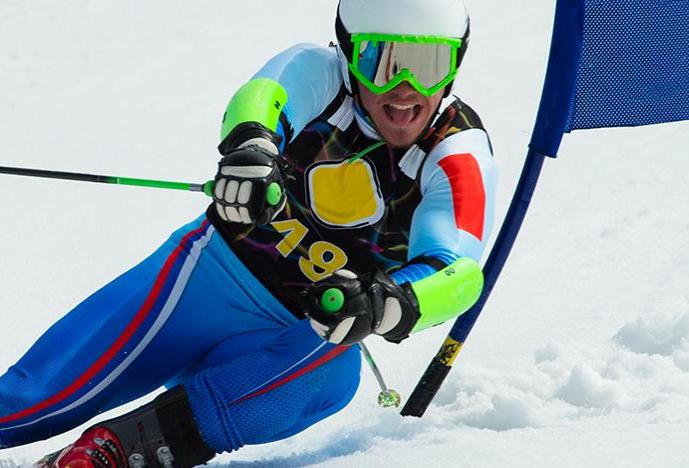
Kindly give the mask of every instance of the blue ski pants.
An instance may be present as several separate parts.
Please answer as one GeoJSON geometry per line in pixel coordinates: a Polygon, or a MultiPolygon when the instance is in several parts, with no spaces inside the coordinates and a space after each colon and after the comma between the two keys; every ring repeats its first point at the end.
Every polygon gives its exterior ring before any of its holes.
{"type": "Polygon", "coordinates": [[[359,384],[360,358],[358,347],[335,346],[320,339],[305,320],[298,320],[268,292],[232,252],[204,215],[177,231],[151,256],[92,295],[50,328],[15,365],[0,378],[0,449],[45,439],[75,427],[100,413],[146,395],[162,386],[185,385],[197,424],[206,443],[217,452],[236,450],[243,445],[265,443],[289,437],[343,408],[352,398],[359,384]]]}

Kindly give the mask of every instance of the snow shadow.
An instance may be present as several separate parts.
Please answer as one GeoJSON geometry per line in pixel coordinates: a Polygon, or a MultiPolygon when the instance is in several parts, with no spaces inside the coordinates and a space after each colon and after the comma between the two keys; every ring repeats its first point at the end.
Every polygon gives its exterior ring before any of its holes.
{"type": "Polygon", "coordinates": [[[597,348],[567,349],[551,343],[534,352],[534,367],[514,372],[494,371],[479,367],[464,367],[455,379],[449,380],[438,395],[434,404],[442,408],[435,412],[445,415],[434,422],[439,429],[450,423],[474,428],[498,431],[503,431],[559,425],[562,421],[601,416],[615,411],[642,414],[655,421],[672,421],[678,417],[677,407],[689,409],[689,395],[686,390],[689,386],[689,312],[658,315],[646,314],[621,326],[608,342],[601,343],[597,348]]]}
{"type": "Polygon", "coordinates": [[[661,316],[644,316],[622,325],[609,341],[595,349],[585,348],[578,350],[549,344],[534,352],[532,367],[512,372],[488,369],[474,365],[464,366],[455,378],[448,380],[423,419],[400,418],[397,412],[382,413],[375,418],[363,418],[348,425],[357,429],[340,428],[326,435],[313,445],[314,450],[275,458],[269,456],[255,461],[238,461],[216,466],[236,468],[253,467],[290,467],[312,465],[400,441],[426,439],[436,442],[451,438],[458,429],[504,431],[557,426],[568,420],[605,416],[613,412],[634,413],[654,422],[679,421],[689,410],[689,347],[689,313],[661,316]]]}
{"type": "Polygon", "coordinates": [[[384,441],[397,441],[412,440],[429,429],[422,427],[429,425],[421,420],[401,419],[398,413],[392,411],[381,414],[372,424],[370,420],[363,421],[352,429],[342,429],[331,434],[320,444],[320,448],[309,452],[297,453],[287,456],[265,458],[253,461],[236,461],[225,464],[218,464],[212,466],[234,468],[262,467],[271,468],[307,466],[360,452],[364,452],[384,441]]]}

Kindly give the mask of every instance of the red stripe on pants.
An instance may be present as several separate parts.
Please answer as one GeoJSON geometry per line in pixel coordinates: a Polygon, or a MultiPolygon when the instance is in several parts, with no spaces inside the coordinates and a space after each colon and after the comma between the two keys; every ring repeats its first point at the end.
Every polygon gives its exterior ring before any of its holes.
{"type": "Polygon", "coordinates": [[[278,381],[264,388],[243,397],[232,403],[237,403],[259,396],[288,383],[307,373],[312,371],[335,358],[351,347],[348,346],[338,346],[333,349],[315,361],[278,381]]]}
{"type": "Polygon", "coordinates": [[[133,319],[110,347],[80,376],[71,384],[53,396],[31,407],[10,415],[0,417],[0,424],[15,421],[39,412],[66,399],[92,380],[119,352],[127,343],[143,323],[151,311],[159,296],[162,289],[168,278],[173,266],[186,247],[190,239],[208,227],[209,222],[205,220],[199,228],[186,234],[180,243],[167,259],[153,286],[151,291],[133,319]]]}

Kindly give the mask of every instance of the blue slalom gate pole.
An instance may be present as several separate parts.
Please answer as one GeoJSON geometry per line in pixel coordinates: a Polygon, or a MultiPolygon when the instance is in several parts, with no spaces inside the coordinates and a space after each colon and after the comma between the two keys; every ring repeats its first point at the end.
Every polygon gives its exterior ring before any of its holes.
{"type": "Polygon", "coordinates": [[[484,268],[484,288],[478,301],[471,309],[459,317],[442,346],[429,365],[401,412],[402,416],[422,417],[449,373],[458,354],[476,322],[488,299],[510,253],[526,215],[538,181],[545,158],[545,156],[533,150],[529,150],[521,176],[509,209],[493,248],[484,268]]]}
{"type": "Polygon", "coordinates": [[[484,289],[478,301],[473,307],[458,318],[445,341],[427,368],[401,412],[402,416],[422,417],[443,383],[460,351],[483,309],[497,281],[514,244],[527,212],[537,184],[544,161],[547,156],[555,158],[567,124],[570,106],[575,90],[582,49],[583,23],[585,0],[558,0],[546,76],[538,112],[527,156],[516,190],[504,221],[493,248],[484,267],[484,289]]]}
{"type": "Polygon", "coordinates": [[[523,222],[545,158],[556,156],[564,134],[572,131],[596,128],[632,127],[689,120],[689,68],[686,63],[689,52],[689,16],[685,2],[660,2],[656,0],[557,0],[552,40],[543,91],[526,161],[517,189],[500,233],[484,268],[485,288],[478,302],[456,321],[440,351],[433,360],[402,411],[402,415],[422,416],[440,387],[483,308],[498,278],[523,222]]]}

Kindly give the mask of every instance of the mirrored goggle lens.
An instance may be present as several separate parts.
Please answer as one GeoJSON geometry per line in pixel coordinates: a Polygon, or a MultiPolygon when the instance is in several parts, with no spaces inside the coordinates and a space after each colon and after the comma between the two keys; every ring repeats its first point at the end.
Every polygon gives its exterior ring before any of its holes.
{"type": "Polygon", "coordinates": [[[452,46],[447,44],[412,43],[383,41],[360,41],[357,69],[370,81],[377,86],[384,86],[392,80],[406,68],[423,87],[430,88],[436,85],[449,76],[452,71],[452,55],[454,51],[452,46]]]}

